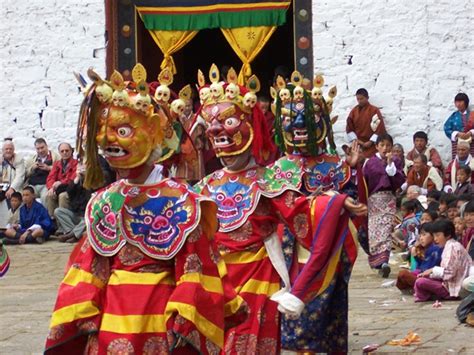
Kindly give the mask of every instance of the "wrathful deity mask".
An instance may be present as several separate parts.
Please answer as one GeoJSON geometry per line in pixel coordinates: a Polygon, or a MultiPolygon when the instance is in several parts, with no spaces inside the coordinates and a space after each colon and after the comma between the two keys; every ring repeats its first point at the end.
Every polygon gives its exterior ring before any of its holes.
{"type": "Polygon", "coordinates": [[[166,117],[162,114],[145,115],[130,108],[117,106],[112,106],[103,107],[100,114],[98,135],[96,137],[98,143],[111,167],[119,169],[129,169],[137,167],[144,164],[149,158],[153,150],[161,145],[163,132],[161,125],[167,123],[166,117]]]}
{"type": "Polygon", "coordinates": [[[249,113],[245,113],[239,106],[231,102],[219,102],[219,103],[208,105],[203,108],[202,114],[208,124],[207,135],[213,147],[217,157],[222,157],[239,155],[248,150],[252,143],[254,135],[249,113]]]}
{"type": "MultiPolygon", "coordinates": [[[[329,141],[329,145],[333,146],[332,130],[330,116],[330,110],[322,94],[321,88],[324,83],[322,76],[318,74],[314,80],[314,88],[311,90],[307,90],[301,86],[303,79],[299,72],[295,71],[291,77],[291,83],[286,83],[282,77],[278,77],[276,81],[278,91],[274,89],[271,92],[274,99],[273,109],[274,109],[276,124],[276,141],[280,149],[288,153],[295,153],[307,155],[317,155],[322,153],[326,148],[326,137],[329,141]]],[[[331,99],[336,95],[335,87],[328,92],[331,99]]]]}
{"type": "Polygon", "coordinates": [[[286,150],[291,152],[300,151],[304,152],[311,135],[312,141],[316,138],[316,143],[321,143],[325,139],[327,129],[325,121],[321,119],[320,113],[316,112],[312,109],[308,111],[304,101],[294,102],[292,101],[284,105],[281,109],[281,115],[278,117],[284,143],[286,150]],[[310,129],[313,134],[310,134],[310,129]]]}

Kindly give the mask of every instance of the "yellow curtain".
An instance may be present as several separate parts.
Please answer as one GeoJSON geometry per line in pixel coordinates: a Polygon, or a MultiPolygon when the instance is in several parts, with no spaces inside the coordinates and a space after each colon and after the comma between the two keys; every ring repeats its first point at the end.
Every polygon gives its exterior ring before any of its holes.
{"type": "Polygon", "coordinates": [[[182,48],[194,38],[198,31],[171,31],[153,30],[149,30],[150,33],[155,42],[163,53],[164,57],[160,67],[162,69],[169,68],[173,74],[177,73],[176,67],[172,55],[173,54],[182,48]]]}
{"type": "Polygon", "coordinates": [[[257,56],[271,37],[277,26],[260,26],[256,27],[251,27],[233,28],[225,29],[221,28],[221,30],[234,51],[243,63],[243,65],[238,77],[238,82],[240,85],[244,85],[246,80],[252,75],[251,65],[250,64],[257,56]]]}

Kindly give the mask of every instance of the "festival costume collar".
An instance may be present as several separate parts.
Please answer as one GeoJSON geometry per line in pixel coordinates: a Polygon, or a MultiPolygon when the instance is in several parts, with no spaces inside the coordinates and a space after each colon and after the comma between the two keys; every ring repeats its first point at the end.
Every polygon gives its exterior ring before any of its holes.
{"type": "Polygon", "coordinates": [[[209,175],[196,185],[194,187],[195,191],[211,198],[218,205],[217,215],[220,225],[219,232],[228,232],[237,229],[243,225],[253,213],[258,205],[261,196],[272,198],[278,196],[288,190],[299,191],[294,187],[296,182],[289,182],[290,177],[282,173],[278,173],[274,170],[256,165],[251,161],[246,169],[237,172],[233,172],[223,169],[217,171],[209,175]]]}
{"type": "Polygon", "coordinates": [[[152,258],[162,260],[169,260],[177,254],[183,245],[187,237],[199,224],[202,210],[199,204],[206,199],[188,190],[187,186],[169,179],[165,179],[157,183],[148,185],[132,185],[123,180],[117,182],[93,196],[86,207],[86,224],[88,237],[92,246],[97,253],[104,256],[114,256],[127,242],[133,245],[152,258]]]}
{"type": "Polygon", "coordinates": [[[312,193],[322,189],[322,191],[328,191],[330,190],[341,191],[351,178],[351,170],[348,164],[337,155],[325,154],[314,156],[305,156],[292,154],[288,154],[275,162],[269,169],[273,170],[275,174],[285,176],[289,179],[288,182],[293,184],[294,188],[301,191],[303,187],[307,192],[312,193]]]}

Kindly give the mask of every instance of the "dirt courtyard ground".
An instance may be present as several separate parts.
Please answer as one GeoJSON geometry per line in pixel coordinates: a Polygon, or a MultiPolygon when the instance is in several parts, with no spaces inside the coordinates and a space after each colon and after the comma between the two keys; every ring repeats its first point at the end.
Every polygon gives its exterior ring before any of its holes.
{"type": "MultiPolygon", "coordinates": [[[[375,354],[401,353],[448,354],[474,354],[474,342],[469,341],[474,334],[474,329],[459,324],[455,317],[456,302],[443,302],[443,307],[436,309],[431,307],[433,303],[415,304],[411,296],[402,294],[394,287],[382,287],[387,280],[381,278],[369,269],[365,254],[361,250],[350,284],[350,354],[361,354],[363,346],[374,343],[381,345],[375,354]],[[416,331],[421,337],[421,345],[406,347],[384,345],[387,341],[404,337],[410,331],[416,331]]],[[[8,246],[8,251],[11,258],[10,270],[6,277],[0,281],[0,354],[38,354],[42,352],[48,329],[49,320],[55,301],[57,289],[64,271],[64,265],[73,246],[52,241],[41,245],[8,246]]]]}

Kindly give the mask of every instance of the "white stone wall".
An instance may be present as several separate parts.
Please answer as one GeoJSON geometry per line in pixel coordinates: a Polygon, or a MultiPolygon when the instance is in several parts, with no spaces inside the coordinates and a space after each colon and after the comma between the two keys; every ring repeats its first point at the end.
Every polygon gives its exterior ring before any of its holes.
{"type": "Polygon", "coordinates": [[[74,142],[78,111],[82,98],[72,72],[77,71],[85,74],[88,67],[92,66],[102,75],[105,71],[105,23],[104,0],[1,0],[0,9],[0,97],[0,139],[12,136],[18,150],[25,153],[33,150],[33,140],[38,137],[44,137],[55,150],[60,141],[74,142]]]}
{"type": "Polygon", "coordinates": [[[412,145],[412,134],[417,130],[427,130],[432,144],[440,148],[443,158],[448,161],[450,144],[442,129],[445,120],[454,109],[453,98],[460,91],[466,92],[474,104],[474,0],[453,1],[443,0],[313,0],[314,67],[324,74],[328,86],[336,84],[339,92],[334,105],[334,114],[339,114],[339,120],[335,126],[337,141],[340,146],[344,140],[346,119],[351,109],[356,103],[354,95],[356,90],[361,87],[368,89],[373,104],[381,108],[389,133],[408,150],[412,145]],[[351,58],[352,65],[348,64],[351,58]]]}

